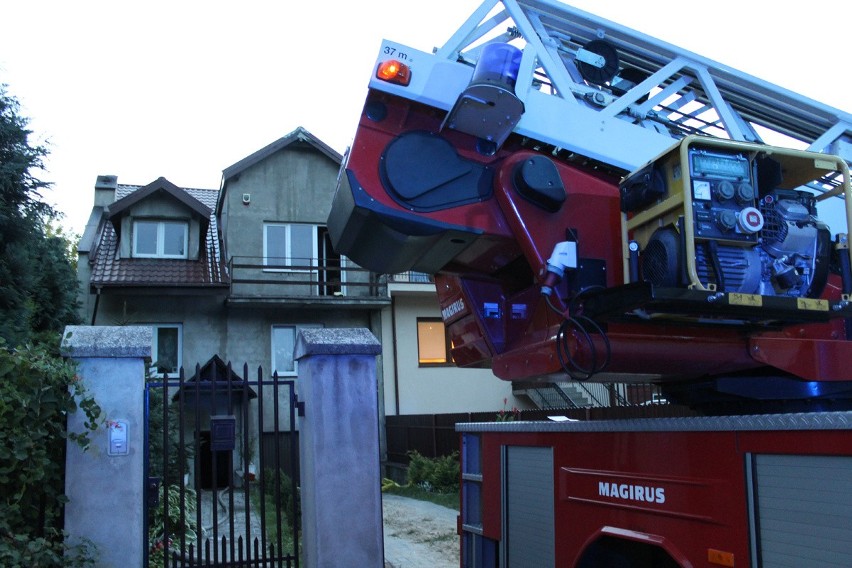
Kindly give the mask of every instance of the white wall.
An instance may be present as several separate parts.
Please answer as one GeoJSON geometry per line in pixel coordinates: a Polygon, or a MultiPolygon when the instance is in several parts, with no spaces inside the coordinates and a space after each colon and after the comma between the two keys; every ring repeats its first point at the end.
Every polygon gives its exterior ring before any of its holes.
{"type": "Polygon", "coordinates": [[[414,295],[394,295],[394,304],[382,311],[382,329],[389,331],[382,334],[384,371],[384,398],[386,415],[432,414],[499,411],[504,408],[504,398],[508,399],[506,405],[508,411],[514,406],[528,409],[529,403],[513,396],[511,383],[498,378],[488,369],[465,369],[452,366],[442,367],[419,367],[418,360],[416,321],[418,317],[441,317],[436,295],[421,293],[414,295]]]}

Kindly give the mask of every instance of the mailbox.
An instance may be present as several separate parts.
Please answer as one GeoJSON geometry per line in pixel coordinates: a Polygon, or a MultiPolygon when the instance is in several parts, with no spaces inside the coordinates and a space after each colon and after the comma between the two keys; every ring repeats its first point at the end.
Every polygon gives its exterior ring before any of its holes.
{"type": "Polygon", "coordinates": [[[211,451],[233,451],[235,448],[236,426],[236,419],[234,415],[216,415],[210,417],[211,447],[211,451]]]}

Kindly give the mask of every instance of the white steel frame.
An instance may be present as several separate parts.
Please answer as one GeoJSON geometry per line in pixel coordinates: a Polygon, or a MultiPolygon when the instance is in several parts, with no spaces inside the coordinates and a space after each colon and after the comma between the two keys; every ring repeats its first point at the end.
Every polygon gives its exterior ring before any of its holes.
{"type": "MultiPolygon", "coordinates": [[[[578,154],[626,172],[636,169],[686,135],[702,134],[748,142],[762,142],[767,130],[794,139],[789,144],[801,149],[835,154],[852,161],[852,114],[836,109],[660,40],[554,0],[485,0],[442,47],[429,54],[385,39],[377,59],[400,58],[411,67],[411,84],[405,87],[371,79],[370,87],[448,110],[468,84],[482,46],[492,42],[509,42],[524,50],[515,92],[526,108],[515,132],[566,151],[578,154]],[[590,59],[583,46],[596,39],[608,41],[618,52],[621,69],[639,70],[648,77],[621,94],[603,86],[586,83],[575,62],[590,59]]],[[[773,139],[771,144],[786,145],[773,139]]]]}

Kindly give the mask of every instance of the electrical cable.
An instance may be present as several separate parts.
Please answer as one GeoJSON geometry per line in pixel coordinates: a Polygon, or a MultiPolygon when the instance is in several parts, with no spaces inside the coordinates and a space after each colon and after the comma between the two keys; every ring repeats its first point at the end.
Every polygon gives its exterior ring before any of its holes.
{"type": "Polygon", "coordinates": [[[586,329],[575,319],[567,316],[560,325],[556,339],[556,347],[558,359],[563,370],[572,380],[583,381],[587,380],[593,376],[596,357],[596,350],[594,342],[586,329]],[[592,362],[592,367],[588,368],[581,366],[570,354],[569,336],[572,329],[583,334],[582,336],[590,349],[590,355],[592,362]]]}
{"type": "MultiPolygon", "coordinates": [[[[556,338],[556,349],[561,368],[572,380],[581,381],[586,381],[607,367],[611,358],[611,344],[605,332],[597,322],[585,315],[567,316],[554,305],[549,294],[543,294],[548,307],[563,318],[558,330],[556,338]],[[578,336],[578,344],[583,342],[588,346],[590,357],[591,365],[587,367],[582,365],[571,356],[570,341],[571,330],[578,336]],[[599,361],[597,346],[590,333],[596,333],[601,336],[605,347],[605,353],[602,361],[599,361]]],[[[571,301],[572,306],[580,294],[577,294],[571,301]]]]}
{"type": "Polygon", "coordinates": [[[587,322],[594,328],[594,332],[601,336],[605,347],[605,356],[602,364],[594,366],[594,373],[598,373],[606,369],[611,359],[611,354],[612,350],[610,341],[607,335],[597,322],[587,316],[579,315],[576,319],[587,322]]]}

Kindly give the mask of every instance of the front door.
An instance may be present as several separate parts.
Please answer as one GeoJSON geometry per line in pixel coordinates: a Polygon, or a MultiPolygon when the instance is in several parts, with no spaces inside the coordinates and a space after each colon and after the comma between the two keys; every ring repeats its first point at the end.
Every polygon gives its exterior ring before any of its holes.
{"type": "Polygon", "coordinates": [[[204,490],[223,489],[232,486],[233,456],[233,451],[211,451],[211,432],[208,430],[200,432],[200,488],[204,490]]]}
{"type": "Polygon", "coordinates": [[[344,275],[341,256],[333,249],[330,236],[326,227],[318,227],[318,232],[319,256],[318,260],[319,270],[319,294],[329,296],[344,294],[343,279],[344,275]]]}

